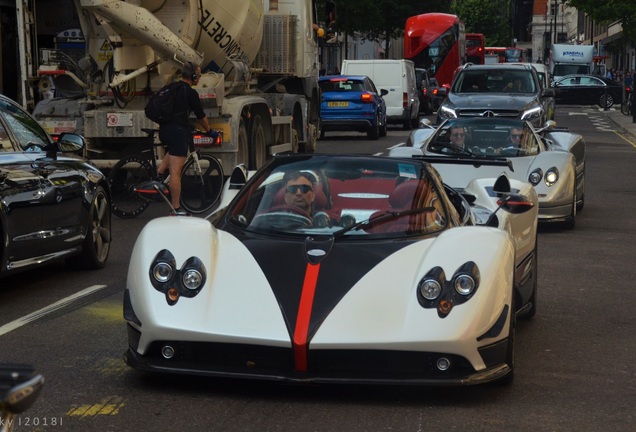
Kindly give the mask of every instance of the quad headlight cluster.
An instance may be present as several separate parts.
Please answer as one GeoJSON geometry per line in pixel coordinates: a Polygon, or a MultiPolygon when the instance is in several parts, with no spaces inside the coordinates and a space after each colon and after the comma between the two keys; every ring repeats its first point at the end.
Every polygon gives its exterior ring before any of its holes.
{"type": "Polygon", "coordinates": [[[552,167],[546,171],[545,176],[542,170],[538,168],[531,172],[527,180],[534,186],[538,185],[541,181],[543,179],[548,187],[552,186],[558,181],[559,177],[559,172],[556,167],[552,167]]]}
{"type": "Polygon", "coordinates": [[[206,271],[205,267],[200,259],[196,257],[191,257],[187,259],[181,268],[177,268],[176,261],[172,253],[164,249],[156,255],[151,264],[149,271],[150,280],[154,288],[164,294],[169,305],[175,305],[181,296],[191,298],[197,295],[205,284],[206,276],[206,271]]]}
{"type": "Polygon", "coordinates": [[[447,280],[445,273],[441,267],[435,267],[428,272],[418,284],[417,295],[418,301],[421,306],[425,308],[436,308],[441,319],[446,317],[451,311],[454,306],[461,304],[469,300],[478,289],[480,281],[480,274],[476,263],[471,261],[462,265],[455,273],[450,280],[447,280]]]}

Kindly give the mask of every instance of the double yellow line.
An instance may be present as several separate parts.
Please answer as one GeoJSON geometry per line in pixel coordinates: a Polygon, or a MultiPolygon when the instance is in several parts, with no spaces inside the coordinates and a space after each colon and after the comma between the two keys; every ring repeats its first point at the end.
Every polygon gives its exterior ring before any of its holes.
{"type": "Polygon", "coordinates": [[[613,132],[616,134],[631,145],[632,147],[636,148],[636,142],[634,142],[632,136],[629,134],[621,132],[615,131],[613,132]]]}

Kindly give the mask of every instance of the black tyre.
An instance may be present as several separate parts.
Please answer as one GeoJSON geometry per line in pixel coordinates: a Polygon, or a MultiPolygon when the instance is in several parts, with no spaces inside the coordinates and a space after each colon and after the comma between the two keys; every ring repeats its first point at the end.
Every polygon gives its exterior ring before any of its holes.
{"type": "Polygon", "coordinates": [[[152,180],[153,174],[153,169],[149,161],[141,155],[132,155],[120,160],[112,169],[108,177],[108,181],[111,192],[111,204],[112,212],[117,216],[121,218],[133,218],[141,214],[147,209],[149,202],[141,197],[133,191],[134,187],[144,182],[152,180]]]}
{"type": "Polygon", "coordinates": [[[180,200],[181,206],[189,212],[196,214],[206,212],[215,206],[221,197],[223,185],[223,171],[220,162],[215,158],[209,155],[202,155],[198,157],[198,167],[194,159],[189,159],[183,167],[181,179],[181,195],[180,200]]]}
{"type": "Polygon", "coordinates": [[[90,208],[89,219],[89,224],[83,244],[82,254],[76,258],[76,261],[81,267],[89,269],[99,269],[104,267],[109,254],[111,241],[111,206],[107,194],[102,186],[97,186],[90,208]]]}
{"type": "Polygon", "coordinates": [[[403,130],[408,131],[412,129],[411,123],[411,119],[409,118],[406,120],[404,120],[402,127],[403,130]]]}
{"type": "Polygon", "coordinates": [[[599,106],[603,108],[609,108],[613,106],[614,104],[614,99],[612,95],[608,93],[609,94],[604,94],[600,96],[599,101],[599,106]]]}
{"type": "Polygon", "coordinates": [[[249,158],[248,137],[246,124],[244,118],[241,118],[239,125],[238,134],[238,143],[237,164],[245,164],[245,166],[249,168],[249,158]]]}
{"type": "Polygon", "coordinates": [[[625,115],[629,115],[630,113],[628,102],[627,100],[625,101],[623,101],[621,105],[621,113],[625,115]]]}
{"type": "Polygon", "coordinates": [[[507,344],[506,358],[506,362],[510,370],[506,376],[500,380],[498,384],[503,385],[507,385],[511,384],[514,380],[515,362],[515,350],[516,328],[516,317],[514,301],[514,294],[513,296],[513,302],[510,315],[509,330],[509,334],[507,344]]]}
{"type": "Polygon", "coordinates": [[[429,100],[428,99],[425,103],[424,108],[424,114],[426,115],[430,115],[433,113],[433,109],[432,102],[429,100]]]}
{"type": "Polygon", "coordinates": [[[538,243],[536,238],[535,240],[535,245],[533,261],[533,291],[529,301],[531,305],[530,309],[521,317],[524,319],[529,319],[535,316],[537,311],[537,299],[538,277],[538,243]]]}
{"type": "Polygon", "coordinates": [[[386,137],[387,135],[387,127],[386,118],[385,118],[383,123],[380,128],[379,135],[381,137],[386,137]]]}
{"type": "Polygon", "coordinates": [[[378,121],[376,121],[375,125],[370,127],[367,131],[367,137],[372,140],[377,140],[379,137],[380,132],[379,127],[378,121]]]}
{"type": "Polygon", "coordinates": [[[260,114],[256,114],[253,118],[251,128],[251,145],[249,158],[250,162],[250,169],[258,169],[265,164],[267,157],[267,144],[263,119],[260,114]]]}
{"type": "Polygon", "coordinates": [[[577,207],[576,192],[575,190],[572,202],[572,208],[570,216],[568,216],[566,220],[562,223],[562,228],[570,230],[575,228],[575,223],[576,219],[577,207]]]}

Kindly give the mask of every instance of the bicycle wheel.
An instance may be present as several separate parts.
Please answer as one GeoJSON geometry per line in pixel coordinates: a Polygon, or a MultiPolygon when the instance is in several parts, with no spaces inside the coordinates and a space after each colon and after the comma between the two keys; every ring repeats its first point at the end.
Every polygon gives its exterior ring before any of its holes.
{"type": "Polygon", "coordinates": [[[211,209],[219,200],[221,196],[223,184],[223,171],[220,162],[215,158],[209,155],[202,155],[198,157],[198,167],[194,158],[190,158],[183,167],[181,179],[181,196],[180,200],[182,207],[193,214],[202,213],[211,209]]]}
{"type": "Polygon", "coordinates": [[[622,102],[621,107],[621,113],[625,115],[629,115],[630,113],[630,109],[629,102],[630,101],[626,100],[622,102]]]}
{"type": "Polygon", "coordinates": [[[132,155],[120,160],[112,169],[108,177],[111,193],[111,208],[113,213],[117,216],[124,219],[136,217],[145,211],[149,204],[149,202],[133,192],[133,188],[140,183],[152,180],[152,174],[153,170],[151,165],[147,159],[140,155],[132,155]]]}

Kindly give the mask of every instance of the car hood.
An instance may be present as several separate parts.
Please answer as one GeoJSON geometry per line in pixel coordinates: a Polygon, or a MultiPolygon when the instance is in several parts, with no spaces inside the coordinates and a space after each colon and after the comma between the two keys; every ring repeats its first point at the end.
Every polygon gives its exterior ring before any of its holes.
{"type": "Polygon", "coordinates": [[[448,102],[456,108],[461,109],[472,109],[481,108],[488,109],[509,110],[511,109],[520,110],[528,106],[537,104],[538,100],[536,95],[518,95],[509,93],[491,94],[478,93],[458,94],[449,93],[448,98],[448,102]]]}

